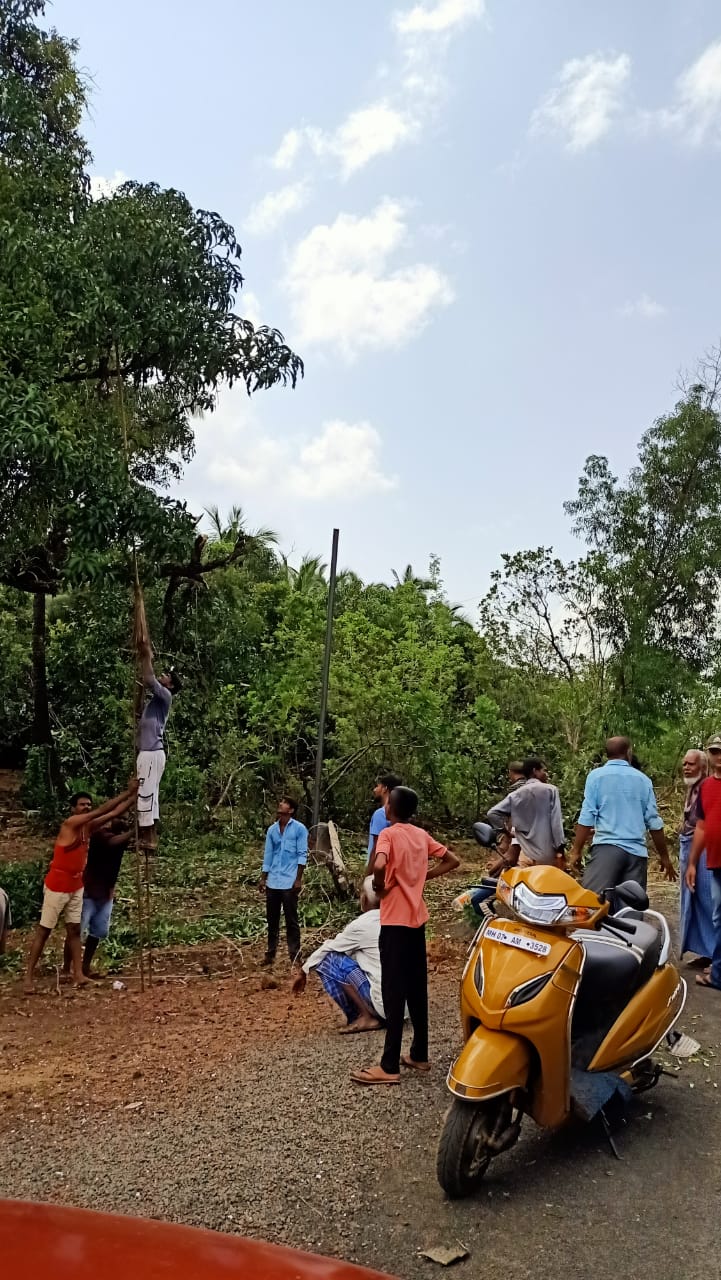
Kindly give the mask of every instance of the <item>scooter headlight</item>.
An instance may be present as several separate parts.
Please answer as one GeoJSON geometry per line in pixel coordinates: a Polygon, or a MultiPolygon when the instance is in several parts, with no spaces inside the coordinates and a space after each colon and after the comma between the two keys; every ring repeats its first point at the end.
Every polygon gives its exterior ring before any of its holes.
{"type": "Polygon", "coordinates": [[[537,894],[526,885],[521,883],[515,886],[512,897],[511,906],[519,917],[532,923],[551,925],[559,922],[568,906],[567,898],[561,894],[537,894]]]}
{"type": "Polygon", "coordinates": [[[589,920],[595,913],[592,908],[569,906],[566,896],[562,894],[537,894],[528,885],[521,883],[511,890],[507,900],[518,917],[530,923],[549,926],[557,924],[581,924],[589,920]]]}

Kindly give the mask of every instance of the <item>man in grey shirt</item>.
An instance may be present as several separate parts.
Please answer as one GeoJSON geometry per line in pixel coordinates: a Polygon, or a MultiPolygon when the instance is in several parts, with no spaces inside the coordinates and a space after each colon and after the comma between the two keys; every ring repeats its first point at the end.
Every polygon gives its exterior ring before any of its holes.
{"type": "Polygon", "coordinates": [[[502,801],[488,812],[488,821],[497,828],[503,828],[509,818],[513,828],[515,839],[521,847],[517,865],[524,867],[539,864],[555,864],[563,859],[565,840],[559,790],[547,782],[547,774],[544,763],[537,757],[531,757],[524,762],[523,771],[526,782],[509,793],[502,801]]]}
{"type": "Polygon", "coordinates": [[[147,849],[154,849],[158,846],[155,825],[159,818],[159,788],[166,761],[163,735],[172,704],[173,697],[182,687],[176,672],[164,673],[157,679],[154,674],[152,663],[152,649],[148,641],[141,649],[142,672],[144,684],[151,694],[138,723],[136,739],[137,755],[137,774],[140,784],[137,801],[137,813],[141,845],[147,849]]]}

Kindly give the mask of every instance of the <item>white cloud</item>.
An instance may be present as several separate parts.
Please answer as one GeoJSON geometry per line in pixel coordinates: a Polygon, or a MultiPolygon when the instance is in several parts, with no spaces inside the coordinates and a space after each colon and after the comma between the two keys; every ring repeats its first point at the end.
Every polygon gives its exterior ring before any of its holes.
{"type": "Polygon", "coordinates": [[[366,217],[343,213],[331,224],[318,224],[294,247],[284,284],[290,296],[298,346],[324,345],[335,348],[351,361],[362,349],[400,346],[424,328],[435,310],[454,300],[449,280],[434,266],[423,263],[392,269],[390,260],[406,239],[407,231],[403,208],[398,202],[385,199],[366,217]]]}
{"type": "MultiPolygon", "coordinates": [[[[241,503],[248,492],[273,490],[275,496],[287,496],[312,503],[340,497],[351,499],[390,491],[397,486],[397,480],[386,472],[383,462],[382,441],[378,431],[368,422],[348,423],[338,419],[324,423],[316,434],[291,440],[274,437],[260,430],[252,415],[241,415],[232,426],[228,418],[205,469],[207,479],[241,503]]],[[[212,431],[213,421],[210,417],[208,424],[212,431]]]]}
{"type": "Polygon", "coordinates": [[[667,314],[667,308],[644,293],[636,299],[627,301],[619,310],[619,314],[627,318],[638,317],[648,320],[655,320],[661,318],[667,314]]]}
{"type": "Polygon", "coordinates": [[[95,200],[112,196],[119,186],[128,181],[128,175],[120,170],[116,170],[110,179],[100,175],[90,175],[90,194],[92,199],[95,200]]]}
{"type": "Polygon", "coordinates": [[[253,234],[262,235],[275,231],[285,218],[304,207],[309,197],[309,188],[306,182],[296,182],[284,186],[267,194],[253,206],[244,222],[245,229],[253,234]]]}
{"type": "Polygon", "coordinates": [[[342,177],[347,178],[377,157],[389,154],[401,145],[417,141],[425,128],[434,118],[443,99],[446,85],[442,70],[442,56],[451,37],[463,26],[482,17],[485,10],[485,0],[438,0],[434,3],[421,3],[393,15],[392,24],[398,39],[395,59],[377,74],[393,85],[392,91],[353,110],[335,128],[323,129],[309,124],[288,129],[270,162],[276,169],[290,170],[305,150],[321,160],[337,161],[342,177]]]}
{"type": "Polygon", "coordinates": [[[380,100],[353,111],[335,130],[329,131],[309,126],[291,130],[285,136],[273,160],[276,168],[290,168],[304,148],[318,158],[332,158],[338,161],[342,177],[347,178],[377,156],[388,153],[401,144],[414,139],[419,132],[420,120],[409,111],[405,112],[396,108],[386,100],[380,100]]]}
{"type": "Polygon", "coordinates": [[[253,439],[241,436],[236,445],[238,451],[235,456],[226,452],[213,456],[207,468],[208,479],[226,491],[231,488],[238,493],[241,506],[243,491],[262,489],[273,483],[283,475],[288,459],[289,449],[276,439],[262,435],[253,439]]]}
{"type": "Polygon", "coordinates": [[[381,437],[376,429],[367,422],[352,424],[339,420],[333,420],[323,425],[320,433],[306,442],[300,450],[299,466],[292,476],[292,483],[298,496],[314,500],[321,500],[342,494],[352,497],[392,490],[397,486],[397,480],[387,474],[383,466],[381,437]]]}
{"type": "Polygon", "coordinates": [[[256,328],[262,324],[260,302],[258,296],[253,292],[244,289],[241,294],[239,304],[240,314],[252,324],[256,328]]]}
{"type": "Polygon", "coordinates": [[[678,132],[690,145],[699,146],[707,142],[721,144],[721,39],[707,47],[697,60],[683,71],[676,83],[676,100],[672,107],[649,115],[645,121],[678,132]]]}
{"type": "Polygon", "coordinates": [[[340,163],[342,175],[347,178],[377,156],[388,153],[404,142],[411,141],[418,133],[421,122],[410,114],[398,110],[385,101],[380,101],[351,113],[334,134],[323,136],[324,141],[318,154],[328,153],[337,156],[340,163]]]}
{"type": "Polygon", "coordinates": [[[627,54],[605,57],[599,53],[580,58],[570,59],[562,68],[557,83],[532,115],[530,130],[532,134],[550,133],[565,136],[567,148],[572,151],[582,151],[596,143],[608,132],[622,108],[625,88],[630,75],[631,61],[627,54]]]}
{"type": "Polygon", "coordinates": [[[438,0],[435,4],[418,4],[408,10],[399,12],[394,15],[394,25],[397,32],[402,35],[438,34],[446,32],[483,16],[485,9],[484,0],[438,0]]]}
{"type": "Polygon", "coordinates": [[[304,131],[292,128],[285,133],[277,150],[271,160],[273,167],[282,170],[290,169],[293,165],[303,147],[304,131]]]}

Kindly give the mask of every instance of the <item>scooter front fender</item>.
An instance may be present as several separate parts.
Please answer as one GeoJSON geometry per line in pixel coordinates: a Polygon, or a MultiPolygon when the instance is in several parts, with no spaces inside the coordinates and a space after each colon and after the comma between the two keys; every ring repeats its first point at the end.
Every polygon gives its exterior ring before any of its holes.
{"type": "Polygon", "coordinates": [[[450,1068],[447,1079],[448,1088],[457,1097],[471,1101],[488,1099],[516,1088],[523,1088],[527,1086],[531,1064],[530,1047],[526,1041],[519,1036],[481,1026],[475,1030],[450,1068]]]}

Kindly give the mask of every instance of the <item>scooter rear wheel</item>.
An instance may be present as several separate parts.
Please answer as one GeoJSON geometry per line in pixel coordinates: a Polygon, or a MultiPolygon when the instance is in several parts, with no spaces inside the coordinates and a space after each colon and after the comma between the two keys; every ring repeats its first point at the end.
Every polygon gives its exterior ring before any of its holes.
{"type": "Polygon", "coordinates": [[[447,1114],[439,1142],[436,1166],[438,1181],[449,1198],[456,1199],[469,1195],[481,1181],[495,1152],[490,1149],[489,1140],[497,1127],[500,1111],[508,1105],[508,1097],[501,1097],[478,1103],[454,1100],[447,1114]]]}

